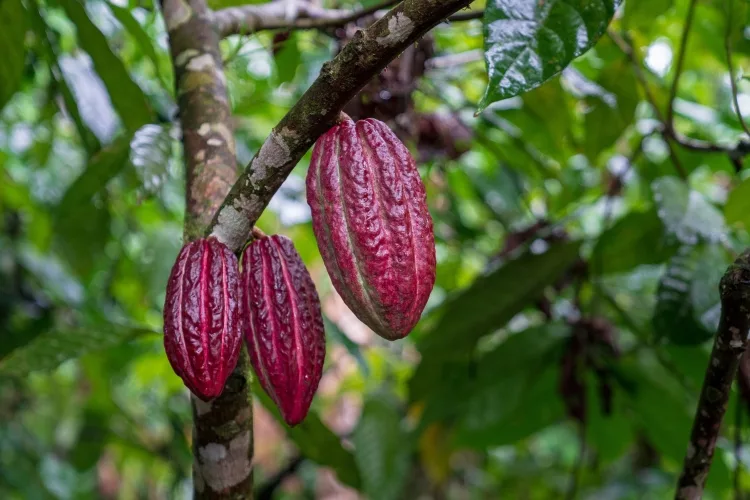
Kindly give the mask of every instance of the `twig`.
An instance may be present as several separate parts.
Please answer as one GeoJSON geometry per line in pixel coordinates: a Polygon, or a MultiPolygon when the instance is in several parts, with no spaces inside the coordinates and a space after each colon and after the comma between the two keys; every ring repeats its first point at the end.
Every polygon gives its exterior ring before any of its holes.
{"type": "Polygon", "coordinates": [[[738,91],[734,71],[732,59],[732,49],[731,45],[732,25],[733,0],[728,0],[725,39],[725,48],[730,81],[733,102],[734,108],[737,118],[746,134],[750,137],[750,129],[746,123],[741,113],[738,98],[738,91]]]}
{"type": "Polygon", "coordinates": [[[252,227],[272,197],[300,159],[320,136],[333,125],[344,105],[374,76],[399,54],[434,26],[458,10],[470,4],[472,0],[405,0],[365,30],[358,31],[352,39],[332,61],[324,64],[317,79],[273,130],[235,184],[210,223],[206,234],[215,236],[233,250],[238,250],[247,240],[252,227]]]}
{"type": "MultiPolygon", "coordinates": [[[[234,139],[231,130],[231,115],[218,39],[204,0],[163,0],[161,5],[167,29],[181,121],[186,172],[186,207],[184,232],[186,241],[200,237],[237,176],[234,139]]],[[[252,499],[252,475],[253,437],[251,395],[248,380],[248,356],[243,348],[239,362],[227,381],[222,395],[207,404],[192,397],[193,421],[193,499],[252,499]]]]}
{"type": "Polygon", "coordinates": [[[740,359],[747,347],[747,337],[750,330],[750,248],[738,257],[722,277],[719,288],[721,300],[721,318],[705,377],[681,474],[679,478],[675,495],[675,500],[699,500],[702,496],[731,391],[731,387],[740,359]]]}
{"type": "Polygon", "coordinates": [[[680,48],[677,57],[672,85],[670,90],[666,120],[665,125],[669,131],[674,130],[674,103],[677,93],[680,79],[683,69],[687,46],[697,0],[690,0],[690,2],[682,34],[680,48]]]}

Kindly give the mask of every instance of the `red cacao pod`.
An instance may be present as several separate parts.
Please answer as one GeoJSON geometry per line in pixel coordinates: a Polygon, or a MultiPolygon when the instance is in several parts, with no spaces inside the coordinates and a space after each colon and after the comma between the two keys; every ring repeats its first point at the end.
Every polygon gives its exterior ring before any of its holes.
{"type": "Polygon", "coordinates": [[[342,299],[361,321],[383,338],[393,340],[405,337],[417,323],[434,285],[436,261],[432,220],[427,207],[425,191],[413,158],[407,149],[385,124],[375,119],[367,119],[354,122],[348,119],[332,128],[316,141],[307,178],[307,201],[311,208],[313,227],[319,248],[332,282],[342,299]]]}
{"type": "Polygon", "coordinates": [[[230,250],[213,237],[189,242],[181,250],[172,269],[167,286],[164,310],[164,346],[169,361],[175,372],[192,392],[202,400],[207,401],[220,395],[227,379],[238,362],[241,344],[238,259],[230,250]]]}
{"type": "Polygon", "coordinates": [[[244,335],[252,365],[262,387],[278,406],[287,424],[293,426],[301,422],[307,414],[321,377],[325,354],[324,328],[319,299],[314,283],[290,239],[279,234],[254,240],[242,255],[241,284],[241,294],[244,335]]]}

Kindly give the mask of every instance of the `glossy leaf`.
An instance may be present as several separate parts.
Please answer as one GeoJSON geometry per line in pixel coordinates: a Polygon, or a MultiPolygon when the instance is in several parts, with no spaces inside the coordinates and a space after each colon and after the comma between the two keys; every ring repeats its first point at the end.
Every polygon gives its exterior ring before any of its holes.
{"type": "Polygon", "coordinates": [[[490,103],[517,95],[537,87],[556,74],[562,71],[571,61],[591,48],[605,31],[621,0],[553,0],[541,2],[522,0],[491,0],[486,6],[484,35],[485,45],[485,57],[489,78],[489,84],[479,105],[480,110],[486,108],[490,103]]]}
{"type": "Polygon", "coordinates": [[[726,231],[726,227],[722,213],[710,203],[699,193],[691,189],[686,183],[675,177],[661,177],[652,183],[653,196],[658,208],[658,214],[669,232],[673,234],[680,242],[690,245],[697,243],[699,238],[704,238],[710,241],[717,241],[726,231]]]}
{"type": "Polygon", "coordinates": [[[675,256],[671,258],[663,275],[657,293],[657,304],[654,312],[653,325],[656,337],[681,345],[697,344],[705,341],[714,335],[720,315],[720,304],[718,287],[719,281],[729,263],[726,252],[718,245],[702,245],[697,247],[683,246],[675,256]]]}

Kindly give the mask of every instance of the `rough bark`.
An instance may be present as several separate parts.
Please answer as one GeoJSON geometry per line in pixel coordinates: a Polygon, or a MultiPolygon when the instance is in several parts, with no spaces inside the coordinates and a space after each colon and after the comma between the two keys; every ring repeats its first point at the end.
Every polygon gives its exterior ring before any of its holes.
{"type": "Polygon", "coordinates": [[[719,287],[722,307],[720,322],[704,381],[682,470],[675,495],[675,500],[697,500],[701,498],[713,457],[722,422],[731,392],[731,386],[741,357],[746,350],[750,328],[750,250],[746,250],[729,268],[723,277],[719,287]]]}
{"type": "Polygon", "coordinates": [[[324,65],[318,78],[274,129],[236,183],[212,221],[209,233],[217,236],[233,250],[237,250],[247,241],[251,228],[275,193],[300,159],[320,135],[333,125],[344,105],[373,77],[401,52],[434,26],[458,10],[469,5],[472,0],[406,0],[365,30],[359,31],[337,57],[324,65]]]}
{"type": "MultiPolygon", "coordinates": [[[[230,112],[218,36],[214,29],[210,12],[203,0],[162,0],[162,9],[168,32],[170,51],[174,67],[176,91],[181,121],[186,172],[186,208],[184,233],[186,241],[200,237],[237,177],[234,140],[231,129],[230,112]]],[[[252,499],[252,461],[253,453],[252,412],[247,353],[243,349],[239,362],[227,381],[222,395],[207,404],[192,396],[194,424],[193,432],[194,472],[194,499],[252,499]]]]}

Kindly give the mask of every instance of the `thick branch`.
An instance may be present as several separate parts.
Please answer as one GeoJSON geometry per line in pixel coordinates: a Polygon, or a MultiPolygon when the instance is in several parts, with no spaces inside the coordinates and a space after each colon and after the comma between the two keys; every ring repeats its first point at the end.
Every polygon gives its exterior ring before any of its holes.
{"type": "Polygon", "coordinates": [[[357,33],[336,58],[324,65],[318,78],[274,129],[236,183],[220,208],[206,234],[213,234],[235,251],[241,247],[248,238],[251,228],[278,189],[300,159],[314,143],[318,137],[332,126],[344,105],[373,77],[401,52],[439,22],[469,4],[472,0],[406,0],[368,28],[357,33]]]}
{"type": "MultiPolygon", "coordinates": [[[[237,177],[234,140],[231,129],[230,112],[218,36],[214,30],[209,11],[203,0],[163,0],[162,9],[168,32],[181,120],[186,171],[185,241],[200,237],[237,177]]],[[[240,360],[229,378],[221,396],[209,403],[204,403],[193,397],[194,499],[252,499],[252,461],[253,449],[251,397],[248,380],[248,359],[244,349],[240,360]]]]}
{"type": "Polygon", "coordinates": [[[675,496],[675,500],[697,500],[701,498],[713,457],[722,422],[731,392],[731,386],[741,357],[746,350],[750,328],[750,250],[746,250],[729,268],[720,282],[721,310],[721,318],[710,359],[706,372],[681,475],[680,475],[675,496]]]}

